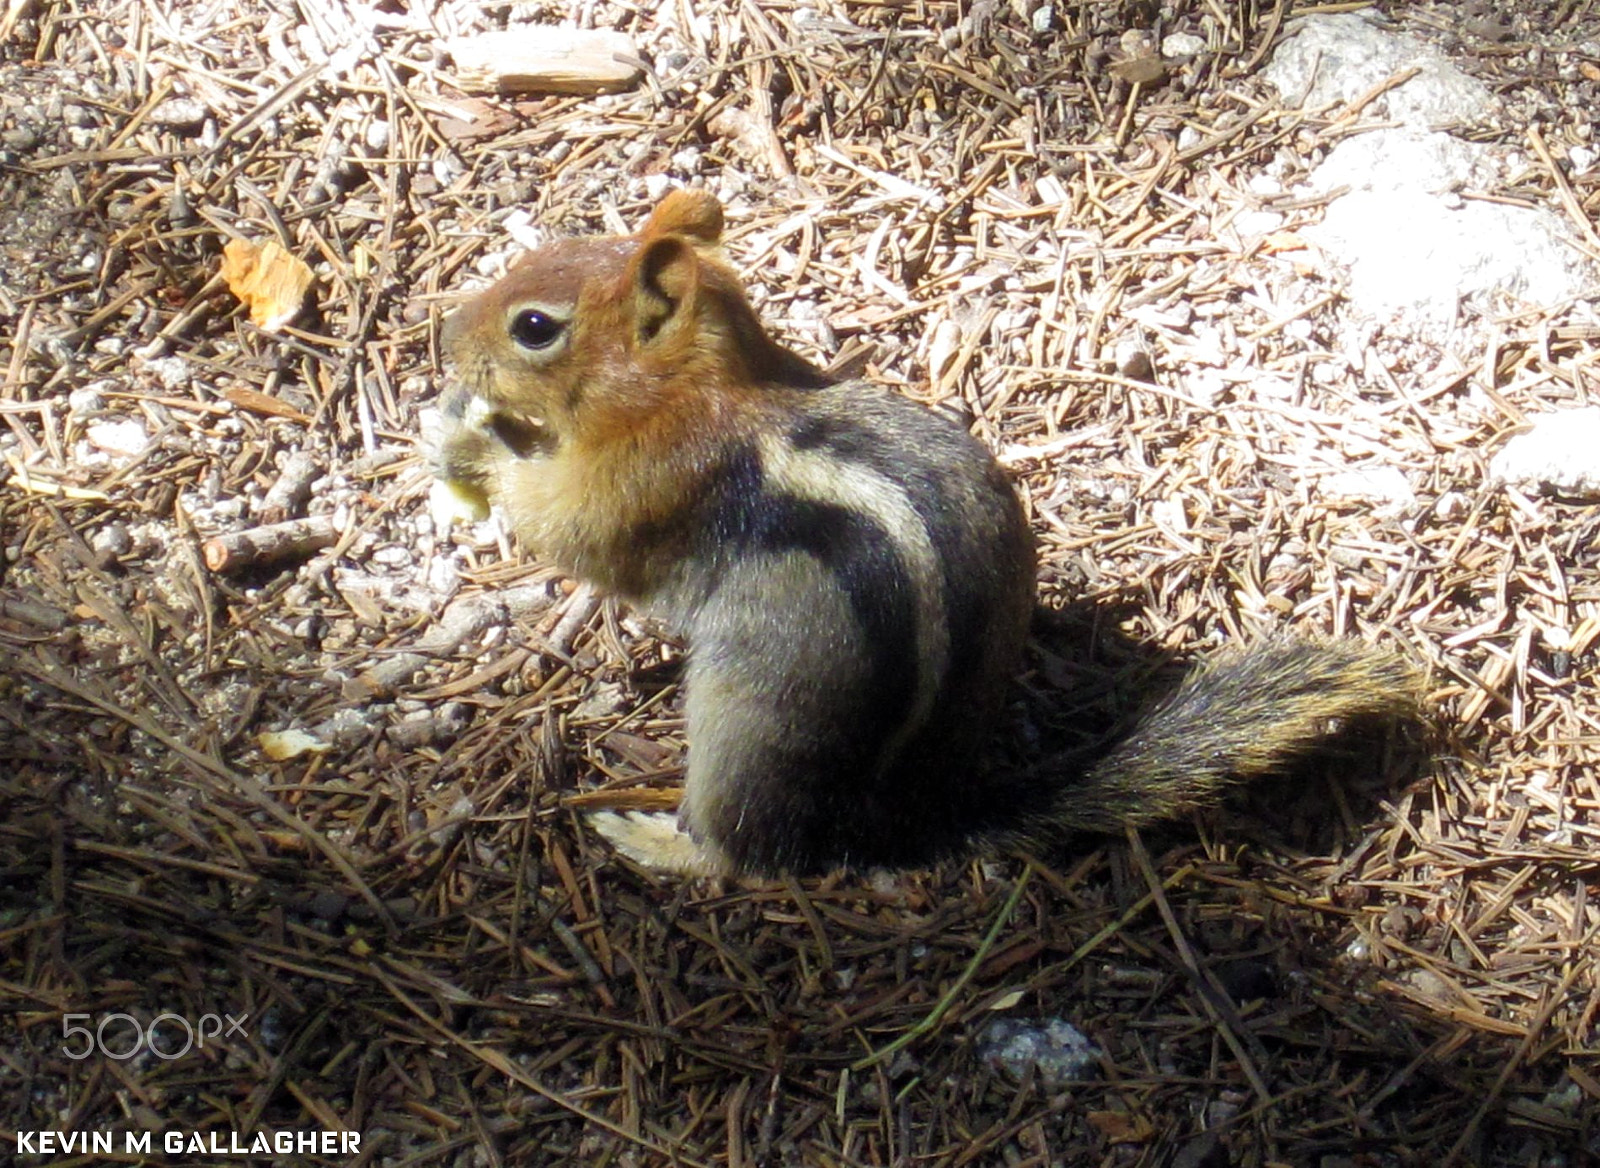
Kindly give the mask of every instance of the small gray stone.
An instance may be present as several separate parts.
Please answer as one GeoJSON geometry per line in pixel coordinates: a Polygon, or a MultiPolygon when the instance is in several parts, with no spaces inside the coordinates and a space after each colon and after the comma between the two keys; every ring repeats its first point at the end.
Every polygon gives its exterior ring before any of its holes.
{"type": "Polygon", "coordinates": [[[206,106],[199,101],[191,98],[171,98],[156,105],[150,112],[150,120],[156,124],[166,126],[173,129],[194,130],[202,126],[208,114],[206,106]]]}
{"type": "Polygon", "coordinates": [[[1172,33],[1164,38],[1161,44],[1161,54],[1165,59],[1185,59],[1195,57],[1206,49],[1206,40],[1194,33],[1172,33]]]}
{"type": "Polygon", "coordinates": [[[1097,1075],[1100,1052],[1086,1036],[1063,1019],[1024,1019],[996,1018],[985,1027],[978,1039],[978,1053],[991,1066],[1019,1080],[1032,1071],[1045,1084],[1053,1086],[1086,1081],[1097,1075]]]}
{"type": "Polygon", "coordinates": [[[1405,69],[1416,66],[1420,72],[1377,99],[1378,113],[1418,126],[1441,122],[1470,121],[1487,116],[1495,102],[1486,86],[1462,72],[1446,58],[1409,36],[1381,29],[1359,13],[1316,15],[1291,24],[1290,35],[1276,51],[1262,74],[1287,100],[1310,108],[1351,102],[1405,69]]]}
{"type": "Polygon", "coordinates": [[[127,527],[119,523],[113,523],[94,532],[89,540],[91,548],[101,556],[114,557],[125,555],[132,551],[134,544],[132,536],[127,527]]]}

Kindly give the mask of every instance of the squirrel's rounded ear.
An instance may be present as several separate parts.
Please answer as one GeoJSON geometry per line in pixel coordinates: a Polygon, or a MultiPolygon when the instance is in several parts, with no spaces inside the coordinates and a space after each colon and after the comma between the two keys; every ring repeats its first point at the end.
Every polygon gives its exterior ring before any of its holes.
{"type": "Polygon", "coordinates": [[[652,341],[673,321],[692,319],[693,303],[700,282],[699,259],[692,247],[675,234],[645,242],[629,268],[636,330],[641,341],[652,341]]]}
{"type": "Polygon", "coordinates": [[[700,245],[717,245],[725,222],[721,203],[705,190],[677,189],[668,193],[652,213],[641,231],[641,237],[648,241],[674,234],[687,236],[700,245]]]}

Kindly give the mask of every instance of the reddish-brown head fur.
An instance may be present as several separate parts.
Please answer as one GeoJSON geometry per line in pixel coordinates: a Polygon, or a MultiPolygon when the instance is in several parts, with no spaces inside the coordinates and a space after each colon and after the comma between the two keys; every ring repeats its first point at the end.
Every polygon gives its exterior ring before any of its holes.
{"type": "Polygon", "coordinates": [[[527,254],[499,283],[463,304],[446,324],[444,340],[458,374],[441,403],[446,426],[438,460],[442,477],[488,495],[528,542],[576,572],[624,595],[646,596],[674,569],[682,552],[666,535],[729,449],[770,425],[773,412],[791,408],[783,389],[824,385],[823,375],[767,337],[718,247],[724,218],[717,200],[702,192],[680,191],[662,201],[637,235],[558,240],[527,254]],[[638,547],[639,531],[658,532],[650,550],[638,547]]]}
{"type": "Polygon", "coordinates": [[[527,254],[498,284],[462,306],[446,325],[445,341],[467,391],[548,431],[559,441],[600,444],[664,424],[691,424],[696,417],[711,421],[739,396],[768,383],[817,384],[822,376],[767,337],[719,248],[724,215],[718,201],[704,191],[674,191],[660,203],[636,236],[561,239],[527,254]]]}

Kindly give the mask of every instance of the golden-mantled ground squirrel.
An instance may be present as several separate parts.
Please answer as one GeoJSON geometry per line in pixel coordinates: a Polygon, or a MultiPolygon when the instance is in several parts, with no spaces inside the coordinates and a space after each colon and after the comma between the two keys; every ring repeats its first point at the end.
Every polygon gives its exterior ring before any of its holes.
{"type": "Polygon", "coordinates": [[[456,310],[444,333],[458,376],[441,401],[446,426],[436,471],[442,483],[498,507],[527,545],[571,573],[656,613],[687,634],[688,777],[679,815],[596,815],[594,825],[623,852],[648,866],[685,873],[771,874],[920,865],[974,844],[1038,841],[1076,829],[1105,830],[1167,818],[1212,798],[1231,781],[1279,770],[1326,735],[1331,719],[1392,712],[1406,704],[1414,682],[1400,660],[1357,644],[1277,640],[1199,671],[1096,764],[1010,776],[983,768],[979,755],[1018,664],[1035,597],[1033,543],[1015,492],[989,453],[964,430],[917,404],[858,382],[838,384],[768,337],[719,249],[723,210],[706,192],[669,193],[636,236],[562,239],[528,254],[498,283],[456,310]]]}

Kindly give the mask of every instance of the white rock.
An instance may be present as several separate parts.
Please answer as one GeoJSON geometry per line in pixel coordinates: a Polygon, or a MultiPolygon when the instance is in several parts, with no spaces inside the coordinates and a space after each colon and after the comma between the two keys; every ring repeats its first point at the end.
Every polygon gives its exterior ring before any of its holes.
{"type": "Polygon", "coordinates": [[[1545,211],[1474,202],[1452,212],[1428,194],[1347,196],[1331,208],[1323,224],[1306,235],[1349,265],[1351,298],[1375,316],[1402,310],[1447,325],[1455,319],[1461,299],[1477,300],[1488,310],[1496,293],[1534,304],[1551,304],[1579,292],[1583,283],[1574,256],[1558,242],[1554,217],[1545,211]]]}
{"type": "Polygon", "coordinates": [[[132,419],[94,421],[85,427],[85,436],[92,446],[109,454],[132,457],[143,453],[148,445],[148,435],[142,423],[132,419]]]}
{"type": "Polygon", "coordinates": [[[104,378],[70,391],[68,395],[68,409],[74,415],[80,418],[100,412],[105,407],[104,392],[116,389],[115,383],[104,378]]]}
{"type": "Polygon", "coordinates": [[[432,175],[441,187],[450,187],[459,176],[462,170],[461,164],[442,154],[434,157],[430,165],[432,175]]]}
{"type": "Polygon", "coordinates": [[[1557,411],[1533,417],[1531,429],[1510,439],[1490,462],[1490,473],[1494,482],[1581,498],[1600,498],[1600,406],[1557,411]]]}
{"type": "Polygon", "coordinates": [[[1376,510],[1381,515],[1391,515],[1408,509],[1415,501],[1415,494],[1403,473],[1394,466],[1373,465],[1360,467],[1327,475],[1320,480],[1319,489],[1323,496],[1336,499],[1367,501],[1377,505],[1376,510]]]}
{"type": "Polygon", "coordinates": [[[533,250],[539,247],[544,241],[543,232],[534,224],[532,214],[526,208],[517,208],[507,215],[503,223],[503,227],[510,238],[524,249],[533,250]]]}
{"type": "Polygon", "coordinates": [[[118,556],[125,555],[132,551],[134,545],[131,533],[121,523],[97,529],[89,538],[90,546],[95,552],[103,555],[118,556]]]}
{"type": "Polygon", "coordinates": [[[429,559],[426,575],[426,583],[429,589],[443,598],[450,598],[460,589],[461,577],[458,568],[451,559],[441,555],[429,559]]]}
{"type": "Polygon", "coordinates": [[[1491,182],[1495,171],[1485,146],[1460,140],[1444,133],[1413,129],[1400,129],[1370,133],[1348,138],[1333,149],[1306,181],[1313,193],[1325,193],[1344,186],[1356,192],[1389,191],[1440,193],[1465,185],[1482,186],[1491,182]]]}
{"type": "Polygon", "coordinates": [[[1447,521],[1462,519],[1471,511],[1471,501],[1464,493],[1457,491],[1450,491],[1440,496],[1435,506],[1435,513],[1439,519],[1447,521]]]}
{"type": "Polygon", "coordinates": [[[409,549],[396,545],[389,545],[375,549],[369,556],[369,561],[386,567],[394,567],[410,565],[414,558],[413,554],[409,549]]]}
{"type": "Polygon", "coordinates": [[[645,193],[651,203],[659,201],[674,184],[672,177],[664,173],[655,173],[644,176],[645,193]]]}
{"type": "Polygon", "coordinates": [[[1446,58],[1411,37],[1378,28],[1359,13],[1311,16],[1290,26],[1291,35],[1278,48],[1262,74],[1287,100],[1310,108],[1352,101],[1406,68],[1419,67],[1419,74],[1378,98],[1367,112],[1421,126],[1433,123],[1476,120],[1488,114],[1495,103],[1487,87],[1463,73],[1446,58]]]}
{"type": "Polygon", "coordinates": [[[1161,53],[1164,58],[1177,59],[1194,57],[1206,49],[1206,42],[1204,38],[1190,33],[1173,33],[1164,38],[1161,44],[1161,53]]]}
{"type": "Polygon", "coordinates": [[[1349,188],[1304,235],[1348,274],[1348,298],[1360,314],[1425,340],[1443,340],[1456,326],[1463,301],[1481,314],[1516,307],[1546,307],[1580,296],[1594,277],[1579,254],[1563,241],[1566,226],[1553,212],[1463,199],[1462,189],[1493,189],[1515,163],[1485,148],[1427,128],[1433,124],[1480,121],[1497,107],[1489,91],[1434,50],[1410,37],[1380,28],[1358,13],[1310,17],[1296,24],[1263,73],[1288,101],[1314,107],[1351,101],[1405,69],[1417,68],[1417,76],[1379,97],[1366,113],[1405,122],[1406,128],[1373,131],[1342,141],[1307,181],[1312,194],[1349,188]]]}
{"type": "Polygon", "coordinates": [[[173,128],[191,130],[199,128],[204,122],[209,112],[206,106],[198,100],[187,98],[170,98],[157,104],[148,114],[149,120],[155,124],[173,128]]]}
{"type": "Polygon", "coordinates": [[[174,391],[187,386],[191,378],[192,372],[189,364],[183,357],[169,356],[144,360],[141,365],[142,370],[150,374],[165,390],[174,391]]]}

